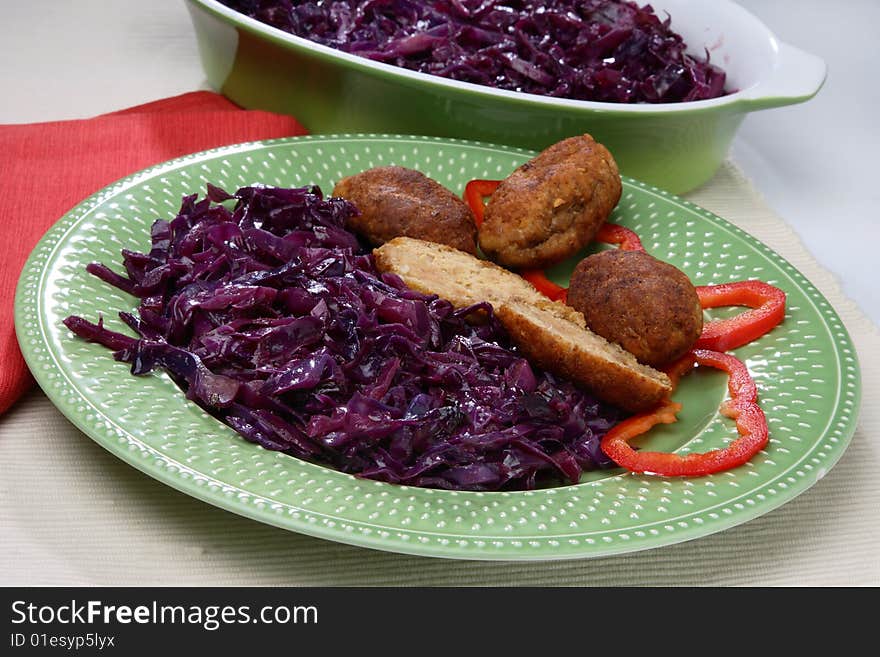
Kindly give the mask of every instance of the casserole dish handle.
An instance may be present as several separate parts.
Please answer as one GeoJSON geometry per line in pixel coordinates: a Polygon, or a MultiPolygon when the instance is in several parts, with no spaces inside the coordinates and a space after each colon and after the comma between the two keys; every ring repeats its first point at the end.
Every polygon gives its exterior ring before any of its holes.
{"type": "Polygon", "coordinates": [[[823,59],[786,43],[776,42],[777,55],[773,69],[767,77],[752,88],[744,91],[743,99],[750,109],[763,109],[805,102],[817,94],[823,85],[827,74],[827,66],[823,59]]]}

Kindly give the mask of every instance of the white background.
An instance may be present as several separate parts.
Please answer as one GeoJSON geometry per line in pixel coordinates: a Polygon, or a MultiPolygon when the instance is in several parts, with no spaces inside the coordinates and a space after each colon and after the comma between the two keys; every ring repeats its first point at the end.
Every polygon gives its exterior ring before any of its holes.
{"type": "MultiPolygon", "coordinates": [[[[819,262],[838,276],[847,295],[854,299],[876,324],[880,324],[880,296],[874,283],[880,257],[880,165],[880,131],[877,118],[880,98],[880,0],[741,0],[741,4],[761,18],[782,39],[824,58],[829,66],[828,82],[817,97],[805,104],[758,112],[746,118],[731,153],[770,205],[792,226],[819,262]]],[[[20,123],[87,117],[135,104],[206,87],[191,24],[183,0],[0,0],[0,123],[20,123]]]]}

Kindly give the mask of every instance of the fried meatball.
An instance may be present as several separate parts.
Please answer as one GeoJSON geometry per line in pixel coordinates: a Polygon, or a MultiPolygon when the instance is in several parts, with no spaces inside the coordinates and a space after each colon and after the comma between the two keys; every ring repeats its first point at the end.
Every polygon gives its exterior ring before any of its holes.
{"type": "Polygon", "coordinates": [[[355,204],[361,214],[348,219],[348,227],[362,235],[373,245],[380,245],[398,236],[406,236],[447,245],[476,255],[476,226],[472,212],[465,202],[439,183],[417,171],[399,166],[387,166],[367,170],[339,181],[333,191],[333,196],[343,197],[355,204]]]}
{"type": "Polygon", "coordinates": [[[620,345],[643,363],[655,367],[664,365],[682,356],[691,349],[702,332],[703,322],[702,308],[694,286],[682,271],[643,252],[609,249],[587,257],[576,266],[570,281],[567,303],[583,314],[589,327],[596,333],[620,345]]]}
{"type": "Polygon", "coordinates": [[[488,202],[478,236],[480,247],[487,257],[504,266],[517,269],[544,268],[560,262],[573,255],[589,243],[618,202],[622,192],[621,180],[616,163],[607,149],[587,134],[566,139],[551,146],[516,170],[500,184],[488,202]]]}

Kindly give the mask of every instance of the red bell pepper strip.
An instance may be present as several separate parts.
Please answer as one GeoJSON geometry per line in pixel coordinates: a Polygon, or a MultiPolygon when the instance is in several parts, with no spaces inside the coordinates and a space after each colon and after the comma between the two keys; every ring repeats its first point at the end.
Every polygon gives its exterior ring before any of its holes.
{"type": "Polygon", "coordinates": [[[734,468],[747,462],[767,444],[769,435],[766,417],[757,402],[757,388],[744,363],[732,355],[701,349],[691,352],[697,364],[725,370],[729,373],[728,388],[731,398],[721,406],[721,413],[735,420],[739,437],[726,447],[703,453],[680,454],[634,450],[627,442],[659,423],[675,422],[675,413],[682,407],[669,399],[653,411],[633,416],[613,427],[602,439],[601,449],[617,464],[633,472],[669,476],[701,476],[734,468]]]}
{"type": "Polygon", "coordinates": [[[716,285],[697,286],[696,290],[703,309],[724,306],[748,306],[750,309],[732,318],[708,322],[696,344],[697,348],[719,351],[727,351],[748,343],[763,335],[783,321],[785,314],[786,294],[778,288],[758,280],[750,280],[716,285]]]}
{"type": "Polygon", "coordinates": [[[488,180],[476,179],[470,181],[466,184],[463,196],[465,201],[472,211],[476,225],[479,229],[482,223],[485,209],[484,198],[491,196],[501,182],[500,180],[488,180]]]}
{"type": "Polygon", "coordinates": [[[696,364],[696,359],[693,352],[689,352],[675,361],[667,365],[663,370],[671,380],[673,392],[676,389],[680,378],[690,372],[696,364]]]}
{"type": "MultiPolygon", "coordinates": [[[[677,413],[682,409],[682,405],[667,398],[651,411],[632,416],[618,424],[606,435],[601,444],[603,451],[616,462],[621,465],[615,456],[606,449],[606,440],[612,452],[618,451],[624,453],[624,461],[629,451],[637,455],[629,446],[626,441],[645,433],[658,424],[670,424],[677,421],[677,413]],[[619,446],[615,445],[618,440],[623,443],[619,446]],[[612,431],[617,432],[609,439],[612,431]]],[[[673,392],[677,387],[680,378],[692,369],[696,361],[692,351],[667,366],[664,370],[671,380],[673,392]]]]}
{"type": "Polygon", "coordinates": [[[540,292],[553,301],[560,301],[564,303],[567,301],[567,289],[551,281],[542,270],[524,270],[519,272],[522,277],[530,283],[540,292]]]}
{"type": "Polygon", "coordinates": [[[616,244],[620,249],[630,251],[637,251],[646,252],[638,235],[633,231],[620,225],[609,222],[605,222],[599,229],[594,237],[598,241],[609,244],[616,244]]]}

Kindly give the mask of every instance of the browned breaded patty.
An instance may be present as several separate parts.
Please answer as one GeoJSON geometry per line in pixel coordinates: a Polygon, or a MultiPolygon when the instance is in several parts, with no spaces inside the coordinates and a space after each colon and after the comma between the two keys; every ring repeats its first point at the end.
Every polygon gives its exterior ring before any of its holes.
{"type": "Polygon", "coordinates": [[[617,345],[568,320],[557,310],[562,304],[546,300],[534,305],[515,298],[506,301],[497,307],[496,314],[509,333],[512,340],[529,361],[590,391],[600,399],[631,412],[640,412],[653,408],[672,392],[671,384],[665,375],[637,362],[633,356],[617,345]]]}
{"type": "Polygon", "coordinates": [[[636,356],[640,362],[656,367],[666,364],[682,356],[692,348],[702,332],[703,322],[702,308],[695,289],[689,278],[677,268],[646,253],[609,249],[583,259],[576,267],[571,278],[568,293],[568,304],[583,314],[589,327],[595,332],[609,340],[617,343],[636,356]]]}
{"type": "Polygon", "coordinates": [[[476,227],[472,212],[465,202],[442,185],[418,171],[398,166],[385,166],[371,169],[343,179],[334,188],[333,195],[345,198],[355,204],[361,214],[348,220],[348,227],[364,236],[375,246],[399,236],[407,236],[448,245],[470,253],[476,253],[476,227]]]}
{"type": "Polygon", "coordinates": [[[427,294],[435,294],[460,308],[486,301],[492,305],[497,316],[507,329],[513,341],[526,357],[540,367],[564,377],[589,390],[599,398],[631,412],[643,411],[655,405],[671,393],[671,383],[666,375],[638,362],[633,355],[586,328],[583,316],[571,307],[549,300],[518,275],[494,264],[446,246],[401,236],[373,251],[378,270],[397,274],[409,287],[427,294]]]}
{"type": "Polygon", "coordinates": [[[563,140],[551,146],[517,169],[499,185],[488,201],[478,237],[481,249],[489,258],[502,265],[516,269],[545,268],[572,256],[589,243],[617,204],[623,191],[616,163],[607,149],[586,134],[563,140]]]}

